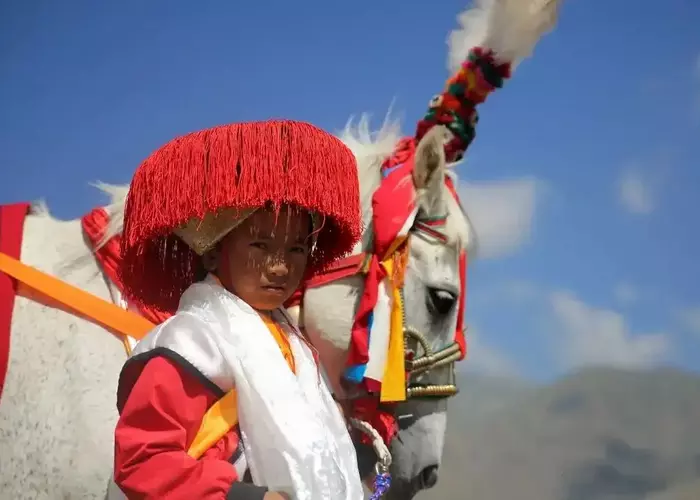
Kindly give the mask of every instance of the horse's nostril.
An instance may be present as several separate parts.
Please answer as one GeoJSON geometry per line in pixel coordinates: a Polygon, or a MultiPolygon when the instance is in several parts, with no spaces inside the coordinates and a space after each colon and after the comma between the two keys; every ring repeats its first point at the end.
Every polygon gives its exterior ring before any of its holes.
{"type": "Polygon", "coordinates": [[[427,489],[431,488],[435,486],[438,480],[438,465],[432,465],[424,468],[421,473],[420,476],[423,489],[427,489]]]}
{"type": "Polygon", "coordinates": [[[458,298],[454,293],[444,289],[428,287],[428,292],[430,304],[439,315],[446,315],[451,311],[458,298]]]}

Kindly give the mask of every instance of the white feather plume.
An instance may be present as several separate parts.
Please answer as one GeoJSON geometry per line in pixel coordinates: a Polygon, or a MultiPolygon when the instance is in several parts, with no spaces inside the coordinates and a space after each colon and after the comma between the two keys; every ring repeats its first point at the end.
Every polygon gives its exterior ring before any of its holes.
{"type": "Polygon", "coordinates": [[[511,61],[513,69],[523,59],[530,56],[539,39],[546,33],[552,30],[556,22],[560,0],[473,0],[473,5],[457,17],[461,28],[451,32],[448,39],[449,50],[448,63],[449,72],[453,73],[458,70],[472,48],[481,47],[492,49],[498,61],[502,62],[511,61]]]}

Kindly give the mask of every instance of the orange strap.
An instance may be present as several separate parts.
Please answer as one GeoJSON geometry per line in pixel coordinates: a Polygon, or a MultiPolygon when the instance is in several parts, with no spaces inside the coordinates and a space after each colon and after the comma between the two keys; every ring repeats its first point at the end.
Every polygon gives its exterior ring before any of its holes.
{"type": "Polygon", "coordinates": [[[8,275],[19,283],[18,294],[48,306],[58,308],[99,325],[117,336],[123,336],[127,335],[139,340],[145,336],[155,325],[143,317],[133,312],[125,310],[114,304],[71,285],[61,280],[25,264],[3,253],[0,253],[0,271],[8,275]]]}
{"type": "MultiPolygon", "coordinates": [[[[211,406],[204,416],[198,431],[188,450],[188,455],[196,459],[200,458],[202,454],[216,443],[238,424],[237,401],[237,394],[234,388],[211,406]]],[[[262,317],[271,334],[278,344],[291,370],[296,374],[294,358],[288,338],[279,325],[267,317],[262,317]]]]}
{"type": "Polygon", "coordinates": [[[205,414],[202,420],[200,427],[187,452],[189,456],[196,459],[200,458],[203,454],[238,424],[237,401],[237,393],[235,387],[213,404],[205,414]]]}

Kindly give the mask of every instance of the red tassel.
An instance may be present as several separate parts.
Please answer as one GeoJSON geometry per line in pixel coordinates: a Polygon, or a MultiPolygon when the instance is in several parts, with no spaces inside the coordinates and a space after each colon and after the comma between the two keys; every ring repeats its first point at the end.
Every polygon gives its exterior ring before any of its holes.
{"type": "MultiPolygon", "coordinates": [[[[390,444],[393,439],[398,433],[398,424],[396,419],[389,409],[381,409],[377,398],[369,397],[360,399],[354,400],[352,404],[352,416],[368,423],[378,432],[387,446],[390,444]]],[[[363,433],[361,439],[364,444],[371,444],[371,438],[363,433]]]]}
{"type": "Polygon", "coordinates": [[[191,219],[225,208],[258,207],[270,202],[276,205],[292,204],[321,214],[325,220],[323,230],[318,234],[317,247],[309,262],[309,274],[317,273],[350,251],[361,234],[361,212],[356,162],[352,153],[340,140],[312,125],[301,122],[277,120],[273,121],[223,125],[177,138],[153,153],[137,170],[132,181],[125,209],[120,276],[128,296],[135,302],[169,312],[176,310],[181,294],[194,281],[199,257],[171,232],[191,219]]]}

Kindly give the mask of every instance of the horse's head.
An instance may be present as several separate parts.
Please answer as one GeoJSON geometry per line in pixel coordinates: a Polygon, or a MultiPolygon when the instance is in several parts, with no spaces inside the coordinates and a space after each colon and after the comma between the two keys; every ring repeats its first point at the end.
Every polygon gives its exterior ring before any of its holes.
{"type": "MultiPolygon", "coordinates": [[[[418,143],[413,177],[418,197],[419,210],[409,243],[409,261],[404,283],[406,326],[426,340],[432,353],[443,351],[454,344],[459,309],[462,305],[459,256],[467,250],[473,239],[470,225],[457,200],[446,186],[445,177],[448,173],[443,149],[445,129],[436,126],[418,143]],[[445,217],[445,224],[437,230],[441,237],[431,237],[419,228],[422,222],[441,219],[445,217]]],[[[446,429],[446,397],[454,393],[448,389],[441,396],[439,386],[449,387],[454,384],[454,363],[444,359],[448,362],[440,367],[437,361],[430,370],[416,373],[411,377],[409,387],[428,388],[425,395],[409,393],[407,401],[397,405],[396,412],[400,430],[399,437],[393,441],[391,449],[395,466],[395,479],[391,498],[410,498],[417,489],[433,487],[437,481],[446,429]]],[[[407,336],[407,346],[419,356],[428,354],[418,338],[407,336]]]]}
{"type": "MultiPolygon", "coordinates": [[[[432,487],[437,481],[446,429],[446,398],[454,393],[454,361],[461,356],[454,338],[461,304],[460,256],[466,252],[473,238],[470,223],[448,185],[444,147],[447,131],[442,127],[434,127],[415,147],[413,173],[404,180],[413,183],[417,212],[408,235],[408,260],[403,277],[404,333],[406,352],[413,360],[406,401],[392,405],[390,410],[398,421],[399,433],[391,442],[390,449],[393,456],[391,498],[411,499],[419,490],[432,487]]],[[[336,392],[352,398],[342,380],[351,338],[352,321],[364,289],[365,276],[352,276],[306,291],[302,319],[308,333],[319,349],[322,361],[336,392]]],[[[364,219],[366,230],[355,251],[369,253],[374,251],[373,198],[386,174],[385,162],[399,142],[398,128],[388,123],[374,138],[369,134],[367,122],[364,118],[356,129],[347,128],[341,137],[357,156],[364,219]]],[[[375,460],[373,451],[368,447],[362,451],[370,464],[375,460]]],[[[389,195],[386,201],[400,203],[389,195]]]]}

